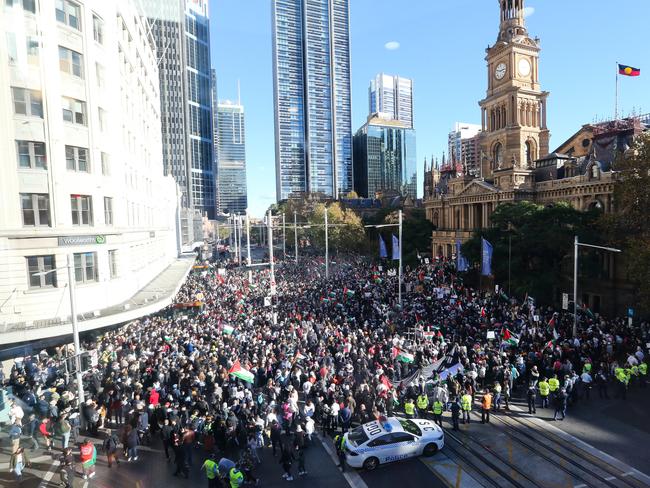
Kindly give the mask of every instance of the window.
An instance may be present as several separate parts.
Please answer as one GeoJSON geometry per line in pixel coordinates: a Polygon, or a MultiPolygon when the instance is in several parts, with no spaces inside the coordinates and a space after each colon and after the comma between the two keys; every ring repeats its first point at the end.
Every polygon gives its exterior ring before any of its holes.
{"type": "Polygon", "coordinates": [[[25,115],[43,118],[42,100],[42,96],[40,91],[25,89],[24,88],[12,87],[12,93],[14,108],[14,113],[18,115],[25,115]]]}
{"type": "Polygon", "coordinates": [[[104,108],[98,107],[98,112],[99,128],[101,132],[105,132],[107,129],[107,115],[106,110],[102,109],[104,108]]]}
{"type": "Polygon", "coordinates": [[[92,252],[85,253],[75,253],[74,256],[75,278],[75,283],[85,283],[97,281],[97,266],[96,253],[92,252]]]}
{"type": "Polygon", "coordinates": [[[46,255],[44,256],[32,256],[26,257],[28,273],[28,282],[30,288],[38,288],[57,287],[55,257],[54,255],[46,255]]]}
{"type": "Polygon", "coordinates": [[[411,434],[404,432],[396,432],[392,433],[392,441],[393,443],[406,442],[411,442],[415,439],[414,438],[411,434]]]}
{"type": "Polygon", "coordinates": [[[81,31],[80,6],[74,2],[67,0],[55,0],[56,20],[69,26],[77,30],[81,31]]]}
{"type": "Polygon", "coordinates": [[[28,64],[34,65],[38,65],[39,61],[39,49],[40,47],[38,38],[29,36],[26,38],[26,42],[27,60],[28,64]]]}
{"type": "Polygon", "coordinates": [[[45,143],[32,141],[17,140],[16,143],[17,146],[18,162],[20,168],[31,169],[39,168],[42,169],[47,169],[47,163],[45,147],[45,143]]]}
{"type": "Polygon", "coordinates": [[[100,44],[104,45],[104,24],[102,20],[97,16],[93,14],[93,36],[95,41],[100,44]]]}
{"type": "Polygon", "coordinates": [[[79,78],[83,78],[83,56],[77,52],[59,45],[59,56],[60,70],[64,72],[79,78]]]}
{"type": "Polygon", "coordinates": [[[109,250],[108,256],[109,260],[109,264],[110,278],[113,279],[118,277],[118,268],[117,264],[118,256],[118,251],[116,250],[109,250]]]}
{"type": "Polygon", "coordinates": [[[66,161],[66,168],[71,171],[84,172],[89,172],[88,155],[88,150],[85,148],[70,146],[65,145],[66,161]]]}
{"type": "Polygon", "coordinates": [[[22,6],[23,10],[28,12],[35,13],[36,11],[36,4],[35,0],[5,0],[6,6],[9,7],[18,6],[22,6]]]}
{"type": "Polygon", "coordinates": [[[105,70],[103,66],[99,63],[95,62],[96,72],[96,76],[97,86],[100,87],[104,87],[105,85],[105,70]]]}
{"type": "Polygon", "coordinates": [[[370,447],[374,447],[388,445],[392,443],[392,438],[391,434],[386,434],[384,435],[379,437],[375,439],[368,443],[369,448],[370,447]]]}
{"type": "Polygon", "coordinates": [[[92,197],[83,195],[71,195],[71,203],[72,221],[73,225],[81,226],[93,224],[92,213],[92,197]]]}
{"type": "Polygon", "coordinates": [[[23,223],[24,226],[50,226],[49,198],[49,194],[23,193],[20,194],[23,223]]]}
{"type": "Polygon", "coordinates": [[[502,147],[501,143],[497,143],[494,149],[494,152],[493,167],[500,169],[503,162],[502,159],[503,156],[502,151],[502,147]]]}
{"type": "Polygon", "coordinates": [[[109,156],[106,152],[101,152],[102,176],[110,176],[110,161],[109,156]]]}
{"type": "Polygon", "coordinates": [[[108,225],[113,225],[113,198],[109,197],[104,197],[104,208],[105,224],[108,225]]]}
{"type": "Polygon", "coordinates": [[[81,125],[86,125],[86,103],[82,101],[65,97],[63,99],[63,117],[64,121],[81,125]]]}

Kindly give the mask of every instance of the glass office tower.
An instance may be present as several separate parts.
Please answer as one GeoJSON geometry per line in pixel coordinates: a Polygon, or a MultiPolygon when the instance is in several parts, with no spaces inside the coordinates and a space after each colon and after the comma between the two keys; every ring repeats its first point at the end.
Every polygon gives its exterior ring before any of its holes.
{"type": "Polygon", "coordinates": [[[247,197],[245,137],[245,120],[244,107],[239,103],[227,101],[217,103],[217,134],[218,188],[218,210],[222,213],[231,213],[244,214],[248,206],[247,197]]]}
{"type": "Polygon", "coordinates": [[[146,15],[149,19],[159,62],[163,140],[163,154],[166,174],[172,174],[181,187],[183,194],[183,206],[197,209],[207,213],[211,219],[216,215],[215,169],[213,151],[212,130],[208,0],[143,0],[142,4],[146,15]]]}
{"type": "Polygon", "coordinates": [[[377,75],[371,82],[369,90],[369,115],[380,113],[387,118],[401,121],[409,127],[413,129],[413,83],[411,79],[398,76],[387,75],[382,73],[377,75]]]}
{"type": "Polygon", "coordinates": [[[405,197],[409,196],[415,200],[417,196],[416,141],[415,130],[398,121],[386,119],[374,116],[356,132],[354,139],[354,178],[355,190],[361,198],[374,198],[377,192],[395,192],[405,197]]]}
{"type": "Polygon", "coordinates": [[[272,5],[276,164],[276,188],[278,201],[294,195],[318,192],[334,199],[352,190],[352,147],[350,91],[349,12],[348,0],[273,0],[272,5]]]}

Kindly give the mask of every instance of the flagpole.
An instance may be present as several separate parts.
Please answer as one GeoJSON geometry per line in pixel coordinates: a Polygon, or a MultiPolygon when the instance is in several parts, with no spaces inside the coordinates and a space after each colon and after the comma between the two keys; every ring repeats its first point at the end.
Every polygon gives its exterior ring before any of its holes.
{"type": "Polygon", "coordinates": [[[619,86],[619,64],[617,60],[616,65],[616,80],[615,101],[615,108],[614,121],[618,120],[618,108],[619,86]]]}
{"type": "Polygon", "coordinates": [[[276,316],[274,307],[273,302],[273,298],[276,293],[276,288],[274,268],[273,245],[273,237],[272,216],[270,208],[268,211],[267,223],[268,231],[269,256],[270,260],[270,287],[271,301],[272,317],[273,325],[276,325],[276,316]]]}
{"type": "Polygon", "coordinates": [[[249,287],[252,283],[252,271],[250,267],[252,261],[251,260],[250,236],[250,222],[248,209],[246,209],[246,230],[247,252],[247,265],[249,266],[248,275],[249,287]]]}
{"type": "Polygon", "coordinates": [[[399,213],[399,267],[398,290],[398,296],[400,308],[402,305],[402,222],[403,218],[402,215],[402,211],[400,208],[399,213]]]}
{"type": "Polygon", "coordinates": [[[294,236],[295,256],[295,263],[298,264],[298,248],[297,227],[297,213],[298,212],[294,211],[294,236]]]}
{"type": "Polygon", "coordinates": [[[324,218],[325,226],[325,269],[326,279],[330,278],[329,277],[329,260],[328,237],[328,210],[326,205],[325,207],[325,220],[324,218]]]}

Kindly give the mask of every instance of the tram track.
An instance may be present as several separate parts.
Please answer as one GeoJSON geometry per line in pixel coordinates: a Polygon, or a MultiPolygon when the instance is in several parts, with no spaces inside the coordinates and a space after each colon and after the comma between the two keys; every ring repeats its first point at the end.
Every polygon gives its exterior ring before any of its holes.
{"type": "MultiPolygon", "coordinates": [[[[504,480],[516,488],[544,487],[519,468],[508,461],[488,447],[469,437],[468,436],[466,441],[447,431],[446,434],[446,439],[453,439],[458,445],[481,463],[491,469],[496,473],[504,480]],[[469,441],[474,442],[480,446],[499,462],[528,482],[524,484],[518,480],[504,469],[498,465],[477,449],[469,445],[469,441]]],[[[477,463],[455,446],[451,446],[449,442],[446,442],[445,447],[453,451],[455,456],[485,479],[493,486],[500,488],[504,487],[503,483],[485,474],[485,470],[479,467],[477,463]]]]}
{"type": "MultiPolygon", "coordinates": [[[[648,485],[626,473],[622,473],[620,469],[574,445],[568,444],[566,440],[552,433],[537,429],[534,425],[516,417],[509,416],[507,422],[502,416],[492,415],[507,427],[506,434],[521,445],[548,461],[553,462],[552,458],[512,435],[512,431],[527,438],[538,446],[542,447],[556,456],[607,486],[620,488],[620,483],[632,488],[647,488],[648,485]],[[538,441],[530,431],[534,432],[538,436],[547,440],[571,455],[560,452],[555,448],[538,441]],[[586,466],[569,455],[575,456],[590,466],[586,466]],[[510,421],[515,422],[523,427],[526,431],[516,427],[510,421]],[[593,467],[606,474],[604,476],[593,471],[593,467]],[[612,483],[618,481],[619,484],[612,483]]],[[[579,479],[587,486],[593,485],[582,476],[571,471],[567,467],[553,463],[567,473],[579,479]]]]}

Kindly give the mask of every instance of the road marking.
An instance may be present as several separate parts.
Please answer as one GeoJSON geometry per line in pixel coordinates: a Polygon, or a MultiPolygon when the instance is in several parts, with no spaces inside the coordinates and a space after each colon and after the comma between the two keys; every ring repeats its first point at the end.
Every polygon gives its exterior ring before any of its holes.
{"type": "Polygon", "coordinates": [[[610,476],[603,479],[606,479],[604,480],[610,481],[616,479],[616,477],[614,476],[610,476]]]}
{"type": "Polygon", "coordinates": [[[48,471],[42,479],[41,483],[38,486],[38,488],[46,488],[49,484],[50,479],[55,475],[56,469],[59,465],[60,464],[58,460],[55,460],[48,471]]]}
{"type": "Polygon", "coordinates": [[[460,465],[459,464],[457,472],[457,476],[455,488],[460,488],[461,486],[462,473],[462,469],[460,465]]]}
{"type": "MultiPolygon", "coordinates": [[[[614,467],[629,469],[629,476],[634,475],[636,479],[650,485],[650,476],[637,469],[630,466],[622,461],[563,430],[556,426],[538,417],[531,415],[526,416],[532,422],[537,424],[544,429],[548,428],[550,430],[556,431],[559,437],[566,441],[577,445],[590,454],[600,458],[614,467]],[[596,455],[597,452],[600,456],[596,455]]],[[[511,404],[510,408],[513,410],[526,413],[523,409],[515,405],[511,404]]]]}
{"type": "MultiPolygon", "coordinates": [[[[356,471],[345,471],[342,473],[349,485],[353,488],[368,488],[367,485],[356,471]]],[[[329,445],[326,439],[321,439],[321,443],[324,448],[336,465],[339,461],[338,457],[334,451],[329,445]]]]}
{"type": "Polygon", "coordinates": [[[585,484],[577,484],[579,485],[575,485],[574,488],[585,488],[588,486],[585,484]]]}
{"type": "Polygon", "coordinates": [[[621,474],[622,477],[630,476],[634,474],[636,474],[632,471],[628,472],[626,472],[621,474]]]}

